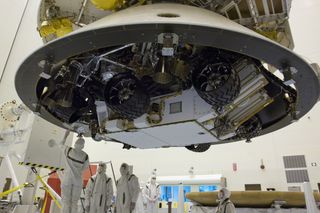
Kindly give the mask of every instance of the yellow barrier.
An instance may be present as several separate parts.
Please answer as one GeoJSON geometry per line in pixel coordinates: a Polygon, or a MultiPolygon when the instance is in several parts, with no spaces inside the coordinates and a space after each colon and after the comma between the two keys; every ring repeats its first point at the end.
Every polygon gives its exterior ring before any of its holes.
{"type": "Polygon", "coordinates": [[[43,207],[42,208],[41,213],[45,213],[45,212],[47,201],[48,198],[47,197],[44,201],[43,207]]]}
{"type": "Polygon", "coordinates": [[[34,183],[39,180],[42,183],[43,187],[45,190],[51,197],[59,208],[61,209],[61,205],[60,204],[57,200],[56,198],[49,189],[46,184],[43,180],[43,178],[44,178],[52,174],[52,173],[49,174],[42,177],[40,177],[40,176],[34,168],[32,168],[32,170],[36,175],[36,179],[30,183],[25,183],[18,186],[10,189],[4,192],[0,193],[0,198],[17,191],[25,187],[32,185],[32,183],[34,183]]]}
{"type": "Polygon", "coordinates": [[[30,185],[29,183],[25,183],[23,184],[22,184],[18,186],[8,190],[4,192],[0,193],[0,198],[5,197],[7,195],[17,191],[25,187],[30,185]]]}
{"type": "Polygon", "coordinates": [[[33,166],[32,168],[31,168],[34,173],[35,173],[37,177],[36,180],[38,180],[42,183],[43,187],[45,190],[51,197],[54,201],[58,207],[59,208],[61,209],[62,208],[60,204],[47,186],[46,184],[40,176],[37,171],[33,166]]]}
{"type": "Polygon", "coordinates": [[[58,207],[59,208],[61,209],[62,208],[61,206],[54,195],[52,193],[46,185],[42,178],[37,174],[37,177],[43,185],[43,187],[48,194],[49,194],[54,201],[58,207]]]}

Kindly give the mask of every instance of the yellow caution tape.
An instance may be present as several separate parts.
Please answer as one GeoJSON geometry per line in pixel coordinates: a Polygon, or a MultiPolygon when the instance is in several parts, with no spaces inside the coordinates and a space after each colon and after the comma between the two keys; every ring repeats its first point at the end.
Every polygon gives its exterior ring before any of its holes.
{"type": "MultiPolygon", "coordinates": [[[[4,192],[0,193],[0,198],[3,197],[7,196],[7,195],[17,191],[25,187],[29,186],[33,183],[35,183],[38,179],[41,182],[44,188],[48,193],[54,201],[59,208],[61,209],[61,205],[59,203],[56,198],[50,191],[43,180],[43,178],[44,178],[53,173],[51,173],[42,177],[37,173],[35,172],[36,176],[36,179],[30,183],[25,183],[10,189],[4,192]]],[[[35,171],[37,170],[33,170],[35,171]]]]}
{"type": "Polygon", "coordinates": [[[57,171],[63,171],[64,169],[65,168],[57,167],[50,166],[43,164],[37,164],[29,162],[19,162],[19,165],[23,165],[33,167],[44,168],[57,171]]]}

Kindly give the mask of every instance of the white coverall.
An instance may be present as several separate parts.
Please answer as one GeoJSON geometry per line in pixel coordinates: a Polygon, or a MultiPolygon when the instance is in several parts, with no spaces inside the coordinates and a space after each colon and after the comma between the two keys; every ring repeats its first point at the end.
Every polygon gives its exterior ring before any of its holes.
{"type": "Polygon", "coordinates": [[[136,204],[133,212],[136,213],[145,213],[145,210],[143,202],[143,198],[141,190],[140,190],[136,204]]]}
{"type": "Polygon", "coordinates": [[[122,172],[120,168],[121,174],[122,175],[117,181],[117,185],[116,183],[117,188],[116,205],[116,213],[133,213],[139,196],[140,190],[138,179],[135,175],[131,174],[130,176],[128,168],[129,169],[127,164],[121,166],[122,169],[123,167],[123,171],[122,172]]]}
{"type": "Polygon", "coordinates": [[[223,188],[219,190],[218,197],[220,201],[217,207],[216,212],[217,213],[235,213],[235,207],[234,205],[229,198],[230,198],[231,194],[231,192],[225,188],[223,188]]]}
{"type": "Polygon", "coordinates": [[[113,192],[113,187],[111,178],[108,177],[105,173],[106,172],[98,173],[98,171],[96,175],[91,177],[88,183],[86,188],[85,199],[85,206],[87,210],[89,206],[89,213],[106,213],[111,206],[112,202],[113,192]]]}
{"type": "Polygon", "coordinates": [[[144,213],[143,199],[138,178],[135,175],[131,174],[130,174],[128,183],[131,188],[134,192],[131,194],[136,194],[133,196],[137,196],[136,202],[135,203],[135,207],[132,213],[144,213]]]}
{"type": "Polygon", "coordinates": [[[154,182],[153,181],[150,183],[146,184],[145,188],[143,189],[143,193],[145,198],[147,202],[147,213],[157,213],[158,211],[158,200],[160,196],[161,192],[160,191],[160,186],[154,182]]]}
{"type": "Polygon", "coordinates": [[[80,198],[81,192],[83,186],[82,175],[83,171],[89,166],[89,159],[88,155],[84,152],[82,150],[84,146],[84,138],[79,138],[75,144],[75,149],[68,146],[64,145],[64,143],[60,144],[60,148],[63,150],[65,163],[66,163],[61,184],[62,211],[62,213],[78,213],[77,205],[80,198]]]}

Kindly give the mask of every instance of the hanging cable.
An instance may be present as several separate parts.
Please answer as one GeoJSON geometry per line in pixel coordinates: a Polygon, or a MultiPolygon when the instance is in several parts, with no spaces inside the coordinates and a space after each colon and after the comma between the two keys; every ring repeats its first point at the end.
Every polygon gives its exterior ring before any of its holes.
{"type": "Polygon", "coordinates": [[[1,84],[6,68],[13,49],[14,44],[16,40],[19,30],[21,26],[22,21],[25,15],[26,10],[29,3],[29,0],[27,0],[26,4],[25,6],[21,17],[16,31],[14,37],[13,41],[10,48],[7,58],[5,62],[5,64],[3,68],[3,71],[0,78],[0,84],[1,84]]]}

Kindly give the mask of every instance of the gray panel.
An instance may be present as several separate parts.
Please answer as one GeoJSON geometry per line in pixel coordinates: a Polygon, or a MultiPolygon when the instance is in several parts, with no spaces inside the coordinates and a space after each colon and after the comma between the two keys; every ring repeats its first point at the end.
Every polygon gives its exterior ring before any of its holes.
{"type": "Polygon", "coordinates": [[[245,184],[245,191],[261,191],[261,184],[245,184]]]}
{"type": "Polygon", "coordinates": [[[142,129],[138,131],[131,131],[133,132],[123,131],[109,134],[108,136],[111,138],[126,144],[128,144],[141,149],[154,148],[173,146],[173,147],[186,146],[193,144],[210,143],[218,140],[212,135],[204,129],[197,123],[193,121],[189,121],[191,122],[186,122],[167,125],[157,126],[142,129]]]}
{"type": "Polygon", "coordinates": [[[290,186],[289,188],[288,186],[288,191],[291,192],[301,192],[301,187],[299,186],[290,186]]]}
{"type": "Polygon", "coordinates": [[[130,132],[124,131],[122,132],[112,133],[108,135],[111,138],[129,145],[139,148],[155,148],[153,147],[160,148],[158,147],[168,146],[168,144],[160,139],[147,134],[141,131],[130,132]]]}
{"type": "Polygon", "coordinates": [[[193,121],[185,122],[167,125],[151,127],[152,128],[145,128],[140,131],[144,133],[154,137],[162,141],[164,141],[172,146],[186,146],[194,144],[211,143],[218,140],[206,130],[197,123],[193,121]]]}
{"type": "Polygon", "coordinates": [[[306,170],[287,170],[286,173],[287,183],[298,183],[309,182],[309,180],[308,171],[306,170]]]}
{"type": "Polygon", "coordinates": [[[182,112],[182,103],[180,100],[179,102],[171,103],[170,104],[170,114],[178,113],[182,112]]]}
{"type": "Polygon", "coordinates": [[[294,156],[283,156],[284,165],[286,169],[293,168],[306,168],[306,163],[305,156],[303,155],[296,155],[294,156]]]}

